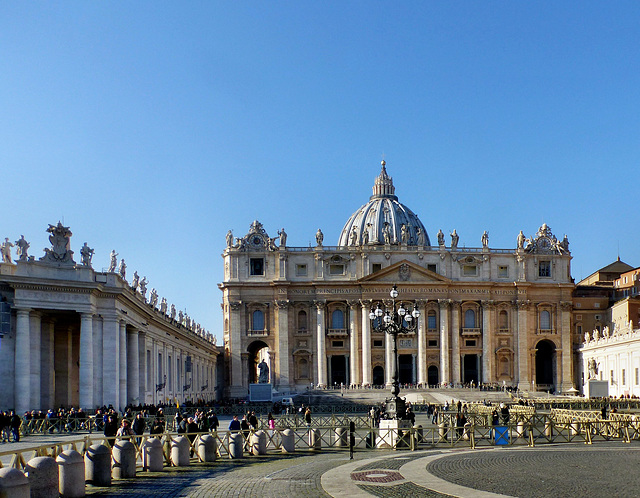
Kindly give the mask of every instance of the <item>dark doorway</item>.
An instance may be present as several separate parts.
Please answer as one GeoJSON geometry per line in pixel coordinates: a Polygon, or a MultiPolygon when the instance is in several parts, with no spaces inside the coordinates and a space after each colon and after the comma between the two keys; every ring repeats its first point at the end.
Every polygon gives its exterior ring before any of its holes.
{"type": "Polygon", "coordinates": [[[472,354],[465,354],[463,362],[463,383],[468,384],[472,382],[477,386],[479,377],[478,366],[478,355],[472,354]]]}
{"type": "Polygon", "coordinates": [[[331,385],[335,386],[339,386],[342,384],[347,384],[347,357],[343,355],[333,355],[330,359],[330,367],[331,377],[330,381],[331,385]]]}
{"type": "Polygon", "coordinates": [[[384,368],[381,366],[377,366],[373,368],[373,385],[377,386],[381,386],[384,385],[385,381],[384,376],[384,368]]]}
{"type": "Polygon", "coordinates": [[[439,383],[438,367],[434,365],[428,367],[428,385],[431,386],[437,386],[439,383]]]}
{"type": "Polygon", "coordinates": [[[398,355],[398,362],[399,380],[400,384],[414,384],[413,373],[413,356],[409,354],[398,355]]]}
{"type": "Polygon", "coordinates": [[[548,340],[542,340],[536,346],[536,354],[535,358],[536,368],[536,383],[539,389],[549,390],[555,387],[556,383],[556,348],[554,343],[548,340]]]}
{"type": "Polygon", "coordinates": [[[268,375],[268,379],[270,383],[274,383],[273,379],[274,379],[272,370],[268,356],[268,347],[266,343],[260,340],[258,340],[251,343],[247,348],[248,356],[248,364],[247,368],[248,376],[248,381],[250,384],[258,382],[258,365],[262,359],[265,359],[270,371],[268,375]]]}

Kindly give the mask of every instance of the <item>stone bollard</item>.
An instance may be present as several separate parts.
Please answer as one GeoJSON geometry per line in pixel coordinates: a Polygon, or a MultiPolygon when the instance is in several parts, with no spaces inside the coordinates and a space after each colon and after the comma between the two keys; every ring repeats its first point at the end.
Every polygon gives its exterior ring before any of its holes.
{"type": "Polygon", "coordinates": [[[174,466],[182,467],[190,465],[190,443],[188,439],[183,436],[179,436],[171,441],[171,461],[174,466]]]}
{"type": "Polygon", "coordinates": [[[234,459],[243,459],[243,438],[241,433],[234,433],[229,435],[229,458],[234,459]]]}
{"type": "Polygon", "coordinates": [[[150,438],[145,441],[142,448],[143,470],[150,472],[161,472],[164,467],[163,443],[157,438],[150,438]]]}
{"type": "Polygon", "coordinates": [[[199,457],[201,461],[206,462],[212,462],[216,460],[217,456],[217,443],[216,438],[208,434],[206,434],[201,436],[197,446],[197,452],[199,457]]]}
{"type": "Polygon", "coordinates": [[[466,422],[464,426],[463,433],[463,440],[468,441],[470,438],[470,432],[471,424],[468,422],[466,422]]]}
{"type": "Polygon", "coordinates": [[[553,434],[552,424],[550,420],[546,420],[544,424],[544,433],[546,437],[550,438],[554,435],[553,434]]]}
{"type": "Polygon", "coordinates": [[[258,430],[251,436],[250,447],[250,451],[252,455],[265,455],[267,452],[267,439],[266,434],[263,430],[258,430]]]}
{"type": "Polygon", "coordinates": [[[576,436],[580,434],[580,424],[574,420],[573,420],[570,426],[571,428],[571,435],[576,436]]]}
{"type": "Polygon", "coordinates": [[[447,441],[447,427],[445,422],[443,421],[438,425],[439,429],[438,430],[439,436],[439,440],[442,440],[447,441]]]}
{"type": "Polygon", "coordinates": [[[347,429],[344,427],[337,427],[334,432],[334,446],[337,447],[342,447],[347,446],[347,429]]]}
{"type": "Polygon", "coordinates": [[[25,469],[29,482],[31,490],[31,497],[36,498],[58,498],[58,466],[54,458],[50,457],[35,457],[27,463],[25,469]]]}
{"type": "Polygon", "coordinates": [[[525,425],[523,421],[519,421],[517,424],[517,433],[518,437],[523,438],[527,437],[526,436],[525,425]]]}
{"type": "Polygon", "coordinates": [[[423,428],[422,425],[418,425],[414,426],[414,432],[416,440],[416,443],[422,443],[424,440],[423,432],[423,428]]]}
{"type": "Polygon", "coordinates": [[[59,493],[64,498],[76,498],[85,496],[85,467],[83,458],[76,450],[65,450],[55,459],[59,467],[59,493]]]}
{"type": "Polygon", "coordinates": [[[111,451],[109,447],[101,444],[95,444],[90,446],[85,455],[85,480],[97,486],[111,486],[111,451]]]}
{"type": "Polygon", "coordinates": [[[112,450],[113,462],[112,474],[115,479],[121,479],[132,478],[136,476],[136,450],[134,444],[127,440],[118,440],[115,444],[112,450]]]}
{"type": "Polygon", "coordinates": [[[321,445],[320,430],[318,429],[310,429],[309,432],[309,449],[314,451],[319,450],[321,449],[321,445]]]}
{"type": "Polygon", "coordinates": [[[29,481],[25,474],[19,470],[14,468],[0,468],[0,497],[5,498],[30,498],[30,486],[29,481]]]}
{"type": "Polygon", "coordinates": [[[286,429],[282,432],[281,439],[281,448],[283,453],[293,453],[295,450],[295,443],[294,432],[290,429],[286,429]]]}

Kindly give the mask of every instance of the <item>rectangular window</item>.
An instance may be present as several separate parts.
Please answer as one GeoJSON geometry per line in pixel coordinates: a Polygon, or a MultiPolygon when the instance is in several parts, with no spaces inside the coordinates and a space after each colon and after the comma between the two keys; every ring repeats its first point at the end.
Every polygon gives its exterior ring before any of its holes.
{"type": "Polygon", "coordinates": [[[436,340],[428,340],[428,347],[438,347],[438,341],[436,340]]]}
{"type": "Polygon", "coordinates": [[[540,261],[539,264],[539,277],[551,277],[551,262],[549,261],[540,261]]]}
{"type": "Polygon", "coordinates": [[[427,267],[428,270],[432,272],[437,273],[437,265],[435,264],[428,264],[427,267]]]}
{"type": "Polygon", "coordinates": [[[466,276],[476,276],[477,272],[477,266],[475,265],[463,265],[463,275],[466,276]]]}
{"type": "Polygon", "coordinates": [[[580,314],[576,314],[576,320],[582,320],[582,315],[580,314]]]}
{"type": "Polygon", "coordinates": [[[600,308],[600,303],[596,302],[595,304],[594,302],[594,308],[600,308]]]}
{"type": "Polygon", "coordinates": [[[262,258],[250,258],[250,275],[255,276],[260,276],[264,275],[264,259],[262,258]]]}
{"type": "Polygon", "coordinates": [[[344,347],[344,341],[332,341],[332,347],[335,348],[340,348],[344,347]]]}
{"type": "Polygon", "coordinates": [[[340,264],[331,264],[329,267],[329,271],[330,275],[344,275],[345,268],[344,265],[340,264]]]}
{"type": "Polygon", "coordinates": [[[610,384],[613,385],[614,383],[614,371],[612,370],[610,370],[610,384]]]}
{"type": "Polygon", "coordinates": [[[0,336],[7,335],[10,333],[11,319],[11,308],[8,302],[0,302],[0,336]]]}
{"type": "Polygon", "coordinates": [[[474,340],[465,340],[465,346],[468,347],[475,347],[476,345],[476,341],[474,340]]]}
{"type": "Polygon", "coordinates": [[[507,278],[509,277],[508,266],[498,266],[498,278],[507,278]]]}
{"type": "Polygon", "coordinates": [[[576,333],[581,336],[582,334],[582,327],[583,326],[579,325],[577,327],[576,333]]]}
{"type": "Polygon", "coordinates": [[[307,265],[305,264],[297,264],[296,267],[296,275],[299,276],[307,276],[307,265]]]}
{"type": "Polygon", "coordinates": [[[581,308],[581,304],[583,303],[580,302],[576,302],[575,305],[576,308],[581,308]]]}
{"type": "Polygon", "coordinates": [[[383,340],[374,340],[373,342],[373,346],[376,347],[383,347],[383,340]]]}
{"type": "Polygon", "coordinates": [[[373,263],[372,266],[372,273],[374,273],[380,271],[382,268],[382,264],[380,263],[373,263]]]}
{"type": "Polygon", "coordinates": [[[622,386],[626,385],[626,369],[622,369],[621,374],[622,386]]]}
{"type": "Polygon", "coordinates": [[[430,329],[436,329],[437,327],[435,314],[433,315],[428,315],[427,320],[427,328],[430,329]]]}

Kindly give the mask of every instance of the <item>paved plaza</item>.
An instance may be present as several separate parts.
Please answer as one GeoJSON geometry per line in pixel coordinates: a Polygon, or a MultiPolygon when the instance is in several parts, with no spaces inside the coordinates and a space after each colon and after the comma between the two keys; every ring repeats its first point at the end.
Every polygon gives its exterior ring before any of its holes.
{"type": "Polygon", "coordinates": [[[135,479],[114,482],[110,488],[87,488],[89,496],[130,497],[278,497],[289,496],[304,497],[423,497],[448,496],[475,497],[504,495],[521,497],[562,496],[594,497],[599,496],[637,496],[640,491],[640,475],[636,470],[640,462],[640,443],[627,444],[616,442],[590,445],[578,444],[552,445],[532,448],[453,449],[449,450],[356,452],[353,460],[349,460],[348,453],[326,452],[250,457],[240,460],[220,459],[210,464],[195,464],[188,468],[170,468],[161,473],[139,473],[135,479]]]}

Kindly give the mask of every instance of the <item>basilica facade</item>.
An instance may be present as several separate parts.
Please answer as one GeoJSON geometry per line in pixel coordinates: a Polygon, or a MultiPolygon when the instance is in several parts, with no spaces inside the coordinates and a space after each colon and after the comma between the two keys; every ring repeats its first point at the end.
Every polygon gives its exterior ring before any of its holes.
{"type": "Polygon", "coordinates": [[[312,387],[341,386],[383,386],[392,383],[392,337],[378,331],[369,314],[374,307],[389,305],[389,290],[397,284],[398,300],[421,312],[416,331],[397,336],[399,383],[426,386],[489,384],[566,391],[573,387],[572,298],[573,284],[570,273],[571,256],[566,235],[560,241],[545,223],[529,238],[522,231],[514,236],[515,248],[490,249],[487,233],[482,234],[480,248],[460,247],[456,230],[447,236],[439,230],[433,244],[424,225],[413,211],[400,202],[383,160],[381,173],[375,178],[372,197],[348,218],[335,246],[326,245],[321,230],[316,233],[316,247],[288,247],[284,228],[271,238],[260,222],[254,220],[245,236],[234,238],[229,230],[224,253],[224,280],[219,286],[223,294],[226,394],[235,397],[247,395],[249,385],[258,381],[258,363],[264,360],[269,366],[269,381],[279,392],[300,391],[312,387]]]}

